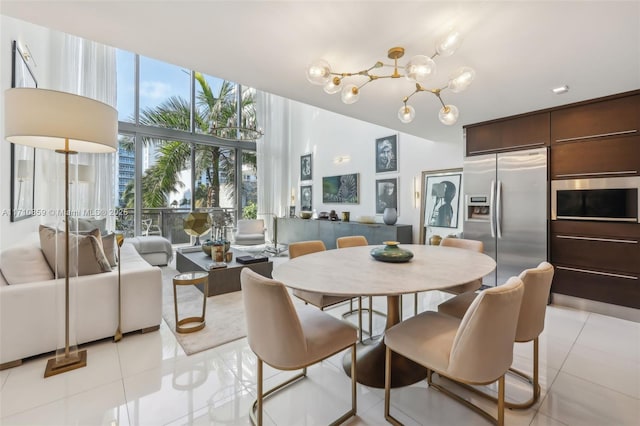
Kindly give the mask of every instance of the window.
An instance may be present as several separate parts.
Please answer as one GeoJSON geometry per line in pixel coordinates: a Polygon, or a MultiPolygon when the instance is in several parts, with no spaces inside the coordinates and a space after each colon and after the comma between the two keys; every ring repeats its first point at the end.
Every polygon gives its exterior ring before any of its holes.
{"type": "MultiPolygon", "coordinates": [[[[175,243],[188,242],[188,237],[182,228],[182,218],[192,210],[208,210],[221,208],[233,218],[242,217],[243,209],[251,203],[256,204],[257,182],[255,178],[255,142],[237,141],[238,135],[235,130],[223,137],[213,130],[218,126],[236,126],[237,96],[240,86],[234,83],[119,50],[117,55],[120,144],[117,172],[117,204],[129,211],[128,222],[120,221],[120,228],[130,235],[143,234],[147,229],[150,219],[156,230],[175,243]],[[192,77],[196,103],[192,106],[191,83],[192,77]],[[237,166],[236,160],[241,154],[242,164],[237,166]],[[241,176],[237,168],[242,167],[241,176]],[[195,176],[192,182],[192,168],[195,176]],[[136,163],[140,168],[136,173],[136,163]],[[139,81],[134,77],[140,75],[139,81]]],[[[247,105],[253,106],[254,89],[242,88],[243,115],[247,105]]],[[[243,121],[255,122],[255,110],[250,109],[243,121]]]]}

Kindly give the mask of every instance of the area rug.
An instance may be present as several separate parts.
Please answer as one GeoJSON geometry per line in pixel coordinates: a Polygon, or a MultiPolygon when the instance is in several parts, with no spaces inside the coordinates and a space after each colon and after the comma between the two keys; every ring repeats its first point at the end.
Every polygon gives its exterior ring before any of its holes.
{"type": "MultiPolygon", "coordinates": [[[[205,316],[206,324],[203,329],[192,333],[176,333],[175,328],[175,315],[172,279],[178,272],[172,268],[168,266],[161,268],[163,277],[163,318],[176,337],[186,354],[189,355],[215,347],[241,338],[246,337],[246,327],[244,315],[244,309],[241,291],[234,292],[221,295],[208,297],[205,316]]],[[[194,316],[200,316],[202,312],[203,294],[194,286],[179,286],[177,290],[178,294],[178,303],[179,319],[194,316]]]]}

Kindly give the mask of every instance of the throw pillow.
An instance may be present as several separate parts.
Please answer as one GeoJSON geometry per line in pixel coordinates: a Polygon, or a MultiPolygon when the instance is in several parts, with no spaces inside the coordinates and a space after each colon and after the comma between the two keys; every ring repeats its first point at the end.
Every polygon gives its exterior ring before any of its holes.
{"type": "Polygon", "coordinates": [[[10,285],[33,282],[45,281],[54,279],[54,275],[46,260],[42,251],[38,246],[32,245],[25,245],[4,250],[0,256],[0,267],[7,283],[10,285]]]}
{"type": "Polygon", "coordinates": [[[107,235],[101,237],[102,242],[103,250],[108,261],[111,267],[117,266],[117,242],[115,237],[116,235],[115,233],[111,233],[107,235]]]}
{"type": "Polygon", "coordinates": [[[107,234],[106,227],[106,218],[99,219],[87,218],[78,218],[78,231],[90,231],[96,228],[100,230],[101,234],[107,234]]]}
{"type": "MultiPolygon", "coordinates": [[[[111,271],[111,267],[106,257],[102,247],[99,230],[96,229],[87,235],[79,235],[71,233],[69,241],[69,256],[70,276],[81,275],[88,275],[111,271]]],[[[39,231],[41,248],[50,267],[55,272],[57,267],[58,278],[66,277],[65,260],[65,233],[43,225],[40,225],[39,231]]]]}

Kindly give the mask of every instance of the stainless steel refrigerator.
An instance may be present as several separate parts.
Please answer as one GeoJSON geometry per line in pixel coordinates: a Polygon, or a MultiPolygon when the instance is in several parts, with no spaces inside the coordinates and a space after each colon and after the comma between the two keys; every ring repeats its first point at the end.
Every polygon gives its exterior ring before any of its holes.
{"type": "Polygon", "coordinates": [[[547,148],[535,149],[468,157],[464,161],[463,185],[464,195],[464,238],[483,241],[485,253],[492,257],[497,263],[496,271],[482,280],[484,285],[493,286],[505,283],[509,277],[516,276],[525,269],[535,267],[542,261],[547,260],[547,219],[548,215],[547,174],[547,148]]]}

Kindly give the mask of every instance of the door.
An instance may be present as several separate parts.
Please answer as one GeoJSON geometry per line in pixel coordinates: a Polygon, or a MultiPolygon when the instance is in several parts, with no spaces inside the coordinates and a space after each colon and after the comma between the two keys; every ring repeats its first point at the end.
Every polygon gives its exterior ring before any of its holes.
{"type": "MultiPolygon", "coordinates": [[[[479,155],[465,158],[463,177],[464,203],[464,238],[482,241],[484,245],[484,253],[497,260],[494,209],[496,174],[496,154],[479,155]]],[[[489,286],[496,286],[495,271],[483,278],[483,284],[489,286]]]]}
{"type": "Polygon", "coordinates": [[[547,258],[547,148],[537,149],[498,154],[497,165],[496,204],[497,266],[497,285],[505,283],[509,277],[518,275],[525,269],[535,267],[547,258]]]}

